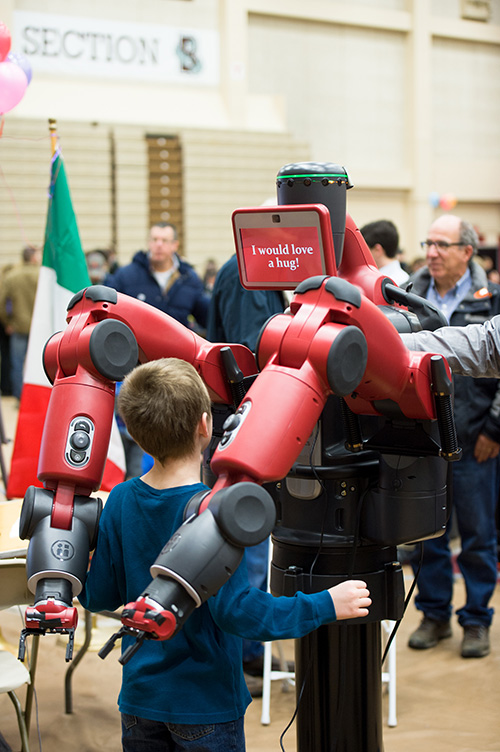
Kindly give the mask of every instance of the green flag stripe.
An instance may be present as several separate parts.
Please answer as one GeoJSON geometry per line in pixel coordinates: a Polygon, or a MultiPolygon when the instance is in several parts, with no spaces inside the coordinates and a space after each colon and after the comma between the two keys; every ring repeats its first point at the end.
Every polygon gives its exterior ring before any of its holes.
{"type": "Polygon", "coordinates": [[[90,285],[90,281],[85,258],[82,248],[63,161],[59,151],[57,151],[52,162],[48,211],[42,265],[54,269],[58,285],[73,292],[77,292],[83,288],[90,285]]]}

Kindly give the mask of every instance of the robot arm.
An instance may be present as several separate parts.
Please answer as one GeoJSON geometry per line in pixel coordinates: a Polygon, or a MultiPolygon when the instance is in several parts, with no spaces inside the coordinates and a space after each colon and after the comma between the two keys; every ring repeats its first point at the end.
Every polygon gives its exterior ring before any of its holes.
{"type": "MultiPolygon", "coordinates": [[[[227,346],[210,344],[173,319],[154,308],[106,287],[94,286],[76,294],[68,306],[68,328],[50,339],[44,350],[44,366],[48,377],[53,385],[45,423],[39,463],[39,477],[45,488],[29,487],[23,506],[20,525],[20,537],[30,540],[27,557],[28,586],[35,595],[35,605],[26,611],[26,628],[21,636],[20,657],[24,656],[24,639],[30,633],[62,632],[70,635],[67,658],[71,656],[72,639],[77,622],[77,613],[71,602],[81,591],[86,574],[89,552],[95,547],[101,502],[90,494],[100,486],[107,453],[114,411],[114,382],[122,379],[137,363],[165,356],[182,358],[192,363],[200,373],[215,403],[229,403],[233,401],[230,384],[226,378],[220,352],[227,346]]],[[[256,369],[254,355],[243,346],[235,345],[232,349],[237,369],[245,375],[252,375],[256,369]]]]}
{"type": "MultiPolygon", "coordinates": [[[[186,512],[195,514],[175,533],[151,568],[153,580],[136,602],[128,604],[122,614],[123,628],[100,653],[105,658],[116,638],[125,633],[136,635],[138,641],[119,660],[126,663],[146,638],[166,639],[176,632],[190,612],[223,585],[241,559],[242,545],[253,545],[248,537],[232,534],[226,523],[246,519],[245,503],[256,519],[266,517],[257,513],[257,485],[285,477],[307,441],[331,394],[346,397],[359,413],[382,414],[388,403],[399,406],[401,416],[419,420],[441,419],[431,384],[431,372],[443,391],[449,386],[449,372],[441,357],[438,365],[429,354],[414,354],[406,350],[396,329],[380,310],[348,282],[335,278],[317,277],[308,280],[297,288],[290,313],[273,317],[262,332],[257,349],[260,372],[234,414],[227,419],[222,438],[210,464],[218,479],[212,491],[194,502],[186,512]],[[192,550],[189,540],[212,542],[222,554],[215,568],[210,568],[211,582],[207,587],[208,572],[203,572],[204,587],[186,560],[185,551],[192,550]],[[210,535],[205,533],[214,518],[217,524],[210,535]],[[239,548],[236,555],[228,541],[239,548]]],[[[204,566],[218,557],[204,551],[195,566],[204,566]]],[[[437,446],[428,445],[427,451],[438,453],[437,446]]],[[[263,538],[267,527],[264,523],[260,532],[263,538]]],[[[265,523],[272,524],[271,512],[265,523]]],[[[454,459],[452,450],[446,459],[454,459]]],[[[267,507],[262,497],[262,511],[267,507]]]]}
{"type": "Polygon", "coordinates": [[[245,547],[258,543],[268,537],[275,524],[276,516],[274,503],[267,491],[254,483],[241,481],[218,491],[202,512],[209,494],[203,492],[192,498],[185,511],[185,521],[163,548],[150,570],[153,579],[135,602],[127,604],[122,613],[122,629],[109,640],[99,653],[103,659],[109,653],[116,640],[125,634],[132,634],[138,640],[119,658],[122,665],[128,661],[146,638],[163,640],[172,637],[182,626],[191,613],[224,585],[240,564],[245,547]]]}
{"type": "MultiPolygon", "coordinates": [[[[283,479],[302,450],[331,394],[345,397],[353,413],[382,414],[396,410],[409,419],[436,419],[436,402],[431,383],[431,354],[407,351],[394,327],[373,302],[363,295],[359,286],[336,277],[314,277],[298,285],[289,313],[273,317],[262,332],[256,351],[261,372],[224,427],[225,431],[211,463],[217,479],[213,489],[190,507],[185,525],[166,546],[152,568],[153,581],[136,602],[126,606],[123,623],[139,635],[165,639],[176,631],[194,608],[219,589],[239,563],[245,546],[264,540],[274,525],[274,505],[261,483],[283,479]],[[185,566],[185,551],[193,552],[193,537],[198,545],[194,572],[185,566]],[[205,549],[199,541],[210,541],[205,549]]],[[[69,304],[67,329],[47,342],[43,363],[53,386],[44,432],[38,472],[45,489],[29,489],[23,508],[20,536],[30,539],[27,561],[28,583],[35,596],[35,606],[27,611],[24,634],[67,631],[71,639],[77,621],[72,599],[83,587],[89,551],[94,547],[101,503],[89,496],[100,485],[109,439],[114,407],[114,384],[139,362],[167,356],[181,358],[195,365],[216,404],[233,403],[233,393],[224,364],[227,346],[208,343],[170,317],[134,299],[98,285],[77,294],[69,304]]],[[[245,376],[255,375],[255,357],[243,346],[233,345],[235,370],[245,376]]],[[[439,392],[445,391],[449,373],[442,358],[439,392]]],[[[381,296],[380,276],[373,277],[373,297],[381,296]]]]}

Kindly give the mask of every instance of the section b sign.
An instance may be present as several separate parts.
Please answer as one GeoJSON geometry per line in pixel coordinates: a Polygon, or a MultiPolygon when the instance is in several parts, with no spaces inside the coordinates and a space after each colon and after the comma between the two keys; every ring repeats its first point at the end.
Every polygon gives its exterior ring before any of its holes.
{"type": "Polygon", "coordinates": [[[192,82],[197,85],[216,86],[219,82],[219,36],[216,30],[165,26],[154,24],[139,24],[80,17],[21,11],[14,11],[14,36],[16,48],[28,57],[35,71],[65,75],[88,77],[96,76],[101,77],[169,82],[192,82]]]}

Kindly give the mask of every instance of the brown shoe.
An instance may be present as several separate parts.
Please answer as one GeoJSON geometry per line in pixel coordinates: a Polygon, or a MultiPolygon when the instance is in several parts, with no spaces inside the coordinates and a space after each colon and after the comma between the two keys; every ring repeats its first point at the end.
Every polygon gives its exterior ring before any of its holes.
{"type": "Polygon", "coordinates": [[[464,628],[464,635],[461,647],[461,655],[465,658],[479,658],[488,655],[490,651],[489,627],[482,625],[466,625],[464,628]]]}
{"type": "Polygon", "coordinates": [[[449,621],[443,622],[439,622],[424,616],[420,625],[410,636],[408,644],[410,648],[422,650],[436,646],[440,640],[451,637],[452,633],[449,621]]]}

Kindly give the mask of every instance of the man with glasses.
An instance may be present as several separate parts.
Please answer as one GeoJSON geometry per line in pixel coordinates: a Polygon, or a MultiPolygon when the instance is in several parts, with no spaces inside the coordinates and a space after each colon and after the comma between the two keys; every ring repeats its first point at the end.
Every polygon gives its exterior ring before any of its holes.
{"type": "MultiPolygon", "coordinates": [[[[489,630],[494,610],[488,606],[497,581],[497,539],[495,513],[498,497],[498,457],[500,449],[500,382],[494,378],[475,379],[468,376],[454,376],[455,402],[455,418],[459,443],[463,450],[462,460],[453,464],[453,501],[461,544],[457,564],[464,578],[467,602],[457,612],[458,620],[464,631],[461,649],[462,657],[483,657],[490,652],[489,630]]],[[[488,281],[484,270],[472,260],[479,240],[471,224],[453,215],[444,215],[433,223],[422,246],[426,252],[427,265],[410,277],[413,292],[426,298],[439,307],[453,327],[482,323],[500,313],[500,287],[488,281]]],[[[418,582],[417,609],[423,612],[422,623],[409,639],[409,646],[415,649],[426,649],[451,636],[451,624],[453,585],[453,567],[448,526],[444,536],[425,541],[423,563],[418,582]]],[[[412,348],[411,334],[406,344],[412,348]]],[[[419,563],[415,560],[413,564],[415,571],[419,563]]]]}

